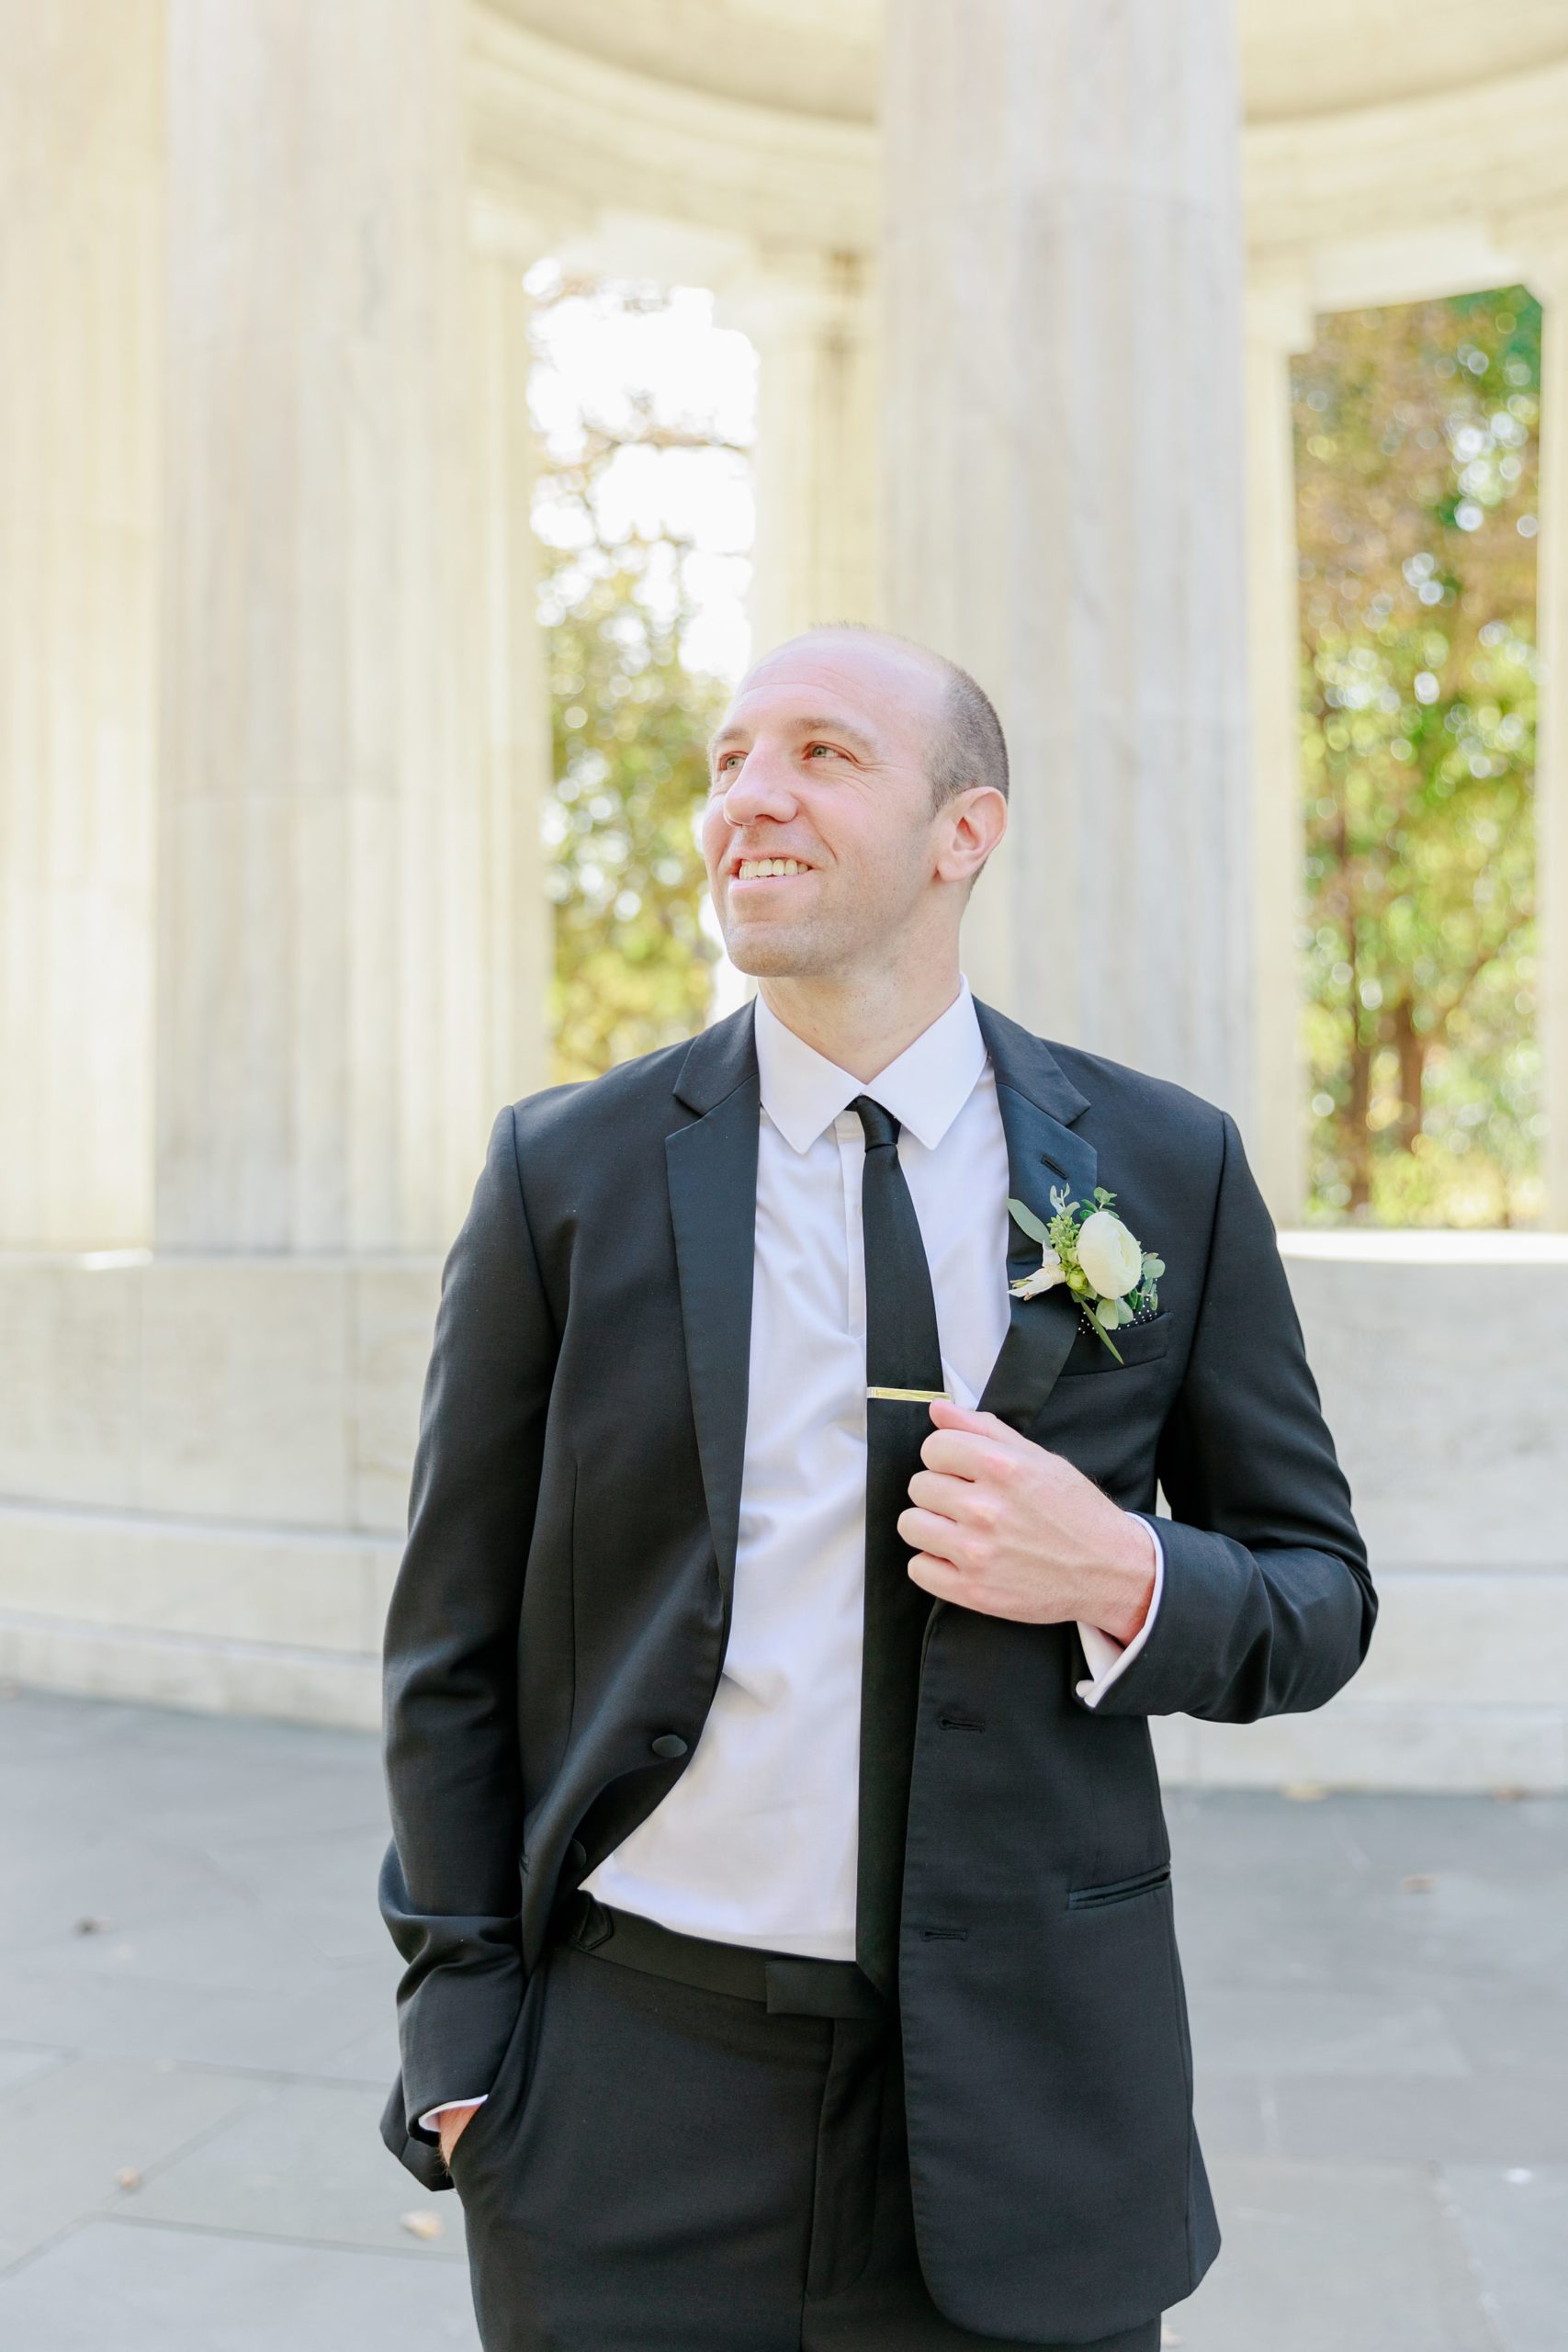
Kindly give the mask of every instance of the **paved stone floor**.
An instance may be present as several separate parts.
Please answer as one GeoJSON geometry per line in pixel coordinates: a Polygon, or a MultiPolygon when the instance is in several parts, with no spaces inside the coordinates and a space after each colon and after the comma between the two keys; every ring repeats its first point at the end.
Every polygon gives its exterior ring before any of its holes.
{"type": "MultiPolygon", "coordinates": [[[[374,1903],[386,1821],[376,1742],[365,1736],[13,1691],[0,1698],[0,2075],[9,2127],[0,2137],[0,2343],[10,2352],[351,2352],[395,2342],[474,2349],[459,2202],[423,2192],[381,2146],[376,2122],[394,2070],[394,1955],[374,1903]]],[[[1214,2271],[1166,2327],[1187,2352],[1562,2352],[1568,2342],[1568,1801],[1173,1792],[1168,1801],[1205,2141],[1226,2244],[1214,2271]]]]}

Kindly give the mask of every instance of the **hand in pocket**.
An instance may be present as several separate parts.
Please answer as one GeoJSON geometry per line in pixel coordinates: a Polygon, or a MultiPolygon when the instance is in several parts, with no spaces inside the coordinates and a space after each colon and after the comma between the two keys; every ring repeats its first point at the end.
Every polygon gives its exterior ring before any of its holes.
{"type": "Polygon", "coordinates": [[[442,2159],[450,2168],[451,2151],[478,2109],[479,2101],[466,2106],[455,2106],[445,2109],[438,2119],[439,2143],[442,2159]]]}

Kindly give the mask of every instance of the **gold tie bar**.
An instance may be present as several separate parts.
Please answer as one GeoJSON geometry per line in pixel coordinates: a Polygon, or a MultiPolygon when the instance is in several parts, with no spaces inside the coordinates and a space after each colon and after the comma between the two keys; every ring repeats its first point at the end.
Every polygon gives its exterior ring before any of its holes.
{"type": "Polygon", "coordinates": [[[948,1392],[890,1386],[869,1386],[866,1391],[867,1399],[929,1402],[940,1398],[946,1399],[948,1392]]]}

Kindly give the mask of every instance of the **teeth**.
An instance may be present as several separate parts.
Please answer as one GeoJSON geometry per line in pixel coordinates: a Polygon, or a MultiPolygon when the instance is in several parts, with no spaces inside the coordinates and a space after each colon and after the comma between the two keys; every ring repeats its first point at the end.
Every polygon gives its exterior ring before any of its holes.
{"type": "Polygon", "coordinates": [[[793,876],[811,870],[807,866],[794,858],[741,860],[738,868],[738,878],[742,880],[793,876]]]}

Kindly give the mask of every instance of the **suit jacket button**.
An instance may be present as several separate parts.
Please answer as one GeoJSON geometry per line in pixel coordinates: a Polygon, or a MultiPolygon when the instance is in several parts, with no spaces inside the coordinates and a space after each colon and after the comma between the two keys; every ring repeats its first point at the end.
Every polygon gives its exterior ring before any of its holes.
{"type": "Polygon", "coordinates": [[[675,1758],[686,1754],[688,1745],[682,1737],[671,1732],[656,1736],[651,1743],[652,1752],[662,1758],[675,1758]]]}

